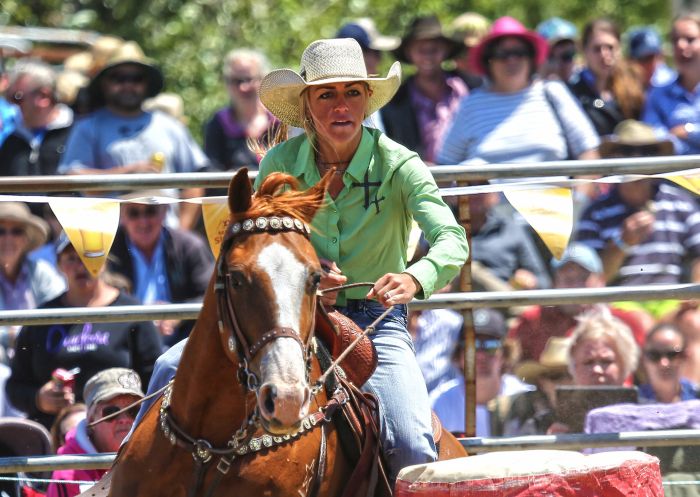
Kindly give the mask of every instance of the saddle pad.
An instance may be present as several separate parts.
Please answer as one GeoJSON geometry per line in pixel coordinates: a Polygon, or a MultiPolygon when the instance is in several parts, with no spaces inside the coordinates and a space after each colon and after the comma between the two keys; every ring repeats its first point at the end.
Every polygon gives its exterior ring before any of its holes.
{"type": "Polygon", "coordinates": [[[533,450],[528,451],[496,452],[404,468],[399,474],[396,482],[395,497],[419,496],[444,497],[567,497],[664,497],[658,458],[636,451],[610,452],[587,455],[571,451],[533,450]]]}

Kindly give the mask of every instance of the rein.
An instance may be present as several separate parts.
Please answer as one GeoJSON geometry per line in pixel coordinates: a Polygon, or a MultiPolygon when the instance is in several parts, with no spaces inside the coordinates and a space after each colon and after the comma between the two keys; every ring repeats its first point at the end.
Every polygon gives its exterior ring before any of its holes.
{"type": "Polygon", "coordinates": [[[111,414],[98,419],[88,424],[87,426],[90,427],[117,417],[121,414],[128,411],[134,407],[139,406],[149,399],[159,396],[163,392],[169,387],[166,384],[165,386],[150,394],[115,412],[111,414]]]}

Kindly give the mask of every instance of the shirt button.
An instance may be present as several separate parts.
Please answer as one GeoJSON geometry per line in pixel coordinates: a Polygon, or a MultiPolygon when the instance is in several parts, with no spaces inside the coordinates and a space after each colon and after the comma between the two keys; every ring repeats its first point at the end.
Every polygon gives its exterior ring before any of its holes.
{"type": "Polygon", "coordinates": [[[337,238],[335,237],[333,237],[331,241],[333,242],[331,243],[335,243],[333,244],[337,243],[337,238]]]}
{"type": "Polygon", "coordinates": [[[598,98],[599,99],[595,99],[593,103],[594,107],[599,108],[599,109],[603,107],[604,107],[605,104],[603,100],[598,98]]]}

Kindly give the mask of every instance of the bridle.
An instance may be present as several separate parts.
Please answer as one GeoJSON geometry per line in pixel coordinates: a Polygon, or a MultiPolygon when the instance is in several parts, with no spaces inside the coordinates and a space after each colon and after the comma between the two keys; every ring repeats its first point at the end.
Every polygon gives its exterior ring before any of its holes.
{"type": "Polygon", "coordinates": [[[275,327],[267,331],[255,342],[251,344],[241,330],[239,318],[234,308],[231,292],[233,281],[231,274],[228,270],[226,256],[236,239],[242,236],[267,233],[295,232],[301,234],[308,240],[310,235],[310,227],[300,220],[292,217],[263,216],[247,219],[231,224],[228,228],[220,250],[220,256],[217,262],[215,288],[218,315],[218,331],[224,335],[228,330],[227,347],[230,353],[236,353],[238,360],[238,377],[245,390],[257,393],[259,386],[259,380],[256,374],[249,368],[258,352],[267,344],[279,338],[286,337],[294,340],[300,345],[306,366],[306,379],[309,383],[311,363],[310,350],[314,335],[316,298],[312,298],[310,329],[304,344],[298,331],[288,327],[275,327]]]}

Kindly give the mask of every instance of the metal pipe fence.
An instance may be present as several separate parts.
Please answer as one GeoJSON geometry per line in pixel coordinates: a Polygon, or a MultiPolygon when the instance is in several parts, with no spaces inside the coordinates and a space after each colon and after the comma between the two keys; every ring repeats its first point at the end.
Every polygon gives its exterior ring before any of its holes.
{"type": "MultiPolygon", "coordinates": [[[[420,310],[436,308],[467,309],[486,307],[501,308],[530,305],[592,304],[600,302],[637,301],[671,299],[685,300],[700,299],[700,284],[679,284],[674,285],[640,286],[543,290],[527,290],[507,292],[470,292],[437,294],[426,300],[414,300],[408,305],[412,309],[420,310]]],[[[117,322],[164,319],[196,319],[201,309],[201,303],[188,304],[143,305],[135,306],[83,307],[54,309],[12,310],[0,311],[0,325],[37,325],[94,322],[117,322]]]]}
{"type": "MultiPolygon", "coordinates": [[[[586,448],[625,447],[655,447],[682,446],[700,446],[700,430],[660,430],[652,432],[648,431],[617,433],[589,434],[569,434],[515,437],[473,438],[464,438],[458,439],[469,453],[474,454],[495,451],[507,451],[536,449],[563,450],[580,450],[586,448]]],[[[71,468],[76,469],[106,469],[110,467],[115,457],[115,453],[74,455],[10,457],[0,458],[0,474],[23,472],[40,472],[71,468]]]]}
{"type": "MultiPolygon", "coordinates": [[[[494,164],[469,166],[461,165],[451,165],[433,166],[429,168],[436,181],[469,181],[502,178],[519,178],[557,176],[594,176],[636,174],[657,174],[700,167],[700,155],[693,156],[680,156],[564,161],[555,161],[543,163],[515,164],[494,164]]],[[[0,177],[0,193],[43,193],[128,190],[159,189],[164,188],[227,187],[234,172],[220,172],[139,174],[62,175],[54,176],[0,177]]],[[[249,177],[254,178],[258,173],[252,170],[249,177]]]]}

